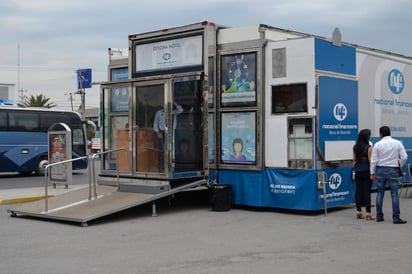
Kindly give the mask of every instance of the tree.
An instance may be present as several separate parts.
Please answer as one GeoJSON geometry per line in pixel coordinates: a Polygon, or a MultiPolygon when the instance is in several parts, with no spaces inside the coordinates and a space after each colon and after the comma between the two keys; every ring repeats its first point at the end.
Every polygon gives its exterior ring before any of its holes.
{"type": "Polygon", "coordinates": [[[22,103],[18,103],[18,106],[23,107],[35,107],[52,108],[58,106],[54,103],[49,100],[51,99],[42,94],[38,94],[40,95],[36,95],[24,96],[24,99],[22,103]]]}

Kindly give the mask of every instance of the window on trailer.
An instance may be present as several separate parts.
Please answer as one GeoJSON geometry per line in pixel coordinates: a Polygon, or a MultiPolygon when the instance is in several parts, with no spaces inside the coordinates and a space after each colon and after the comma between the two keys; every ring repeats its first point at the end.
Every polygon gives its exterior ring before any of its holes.
{"type": "Polygon", "coordinates": [[[300,83],[298,84],[290,84],[286,85],[272,86],[272,114],[294,113],[299,112],[308,112],[307,105],[307,85],[304,83],[300,83]]]}

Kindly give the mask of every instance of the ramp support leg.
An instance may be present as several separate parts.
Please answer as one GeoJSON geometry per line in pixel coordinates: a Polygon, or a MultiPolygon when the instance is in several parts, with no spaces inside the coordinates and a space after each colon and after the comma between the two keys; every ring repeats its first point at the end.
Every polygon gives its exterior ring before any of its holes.
{"type": "Polygon", "coordinates": [[[152,217],[156,217],[157,215],[156,208],[156,204],[157,203],[153,202],[152,207],[152,217]]]}

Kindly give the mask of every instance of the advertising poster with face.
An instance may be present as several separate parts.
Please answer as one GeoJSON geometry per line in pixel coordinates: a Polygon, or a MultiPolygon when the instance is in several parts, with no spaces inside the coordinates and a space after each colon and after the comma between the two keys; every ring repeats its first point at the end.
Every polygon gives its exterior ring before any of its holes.
{"type": "Polygon", "coordinates": [[[222,142],[221,158],[223,163],[234,164],[244,164],[251,165],[256,163],[256,112],[232,112],[230,113],[222,113],[222,134],[221,138],[222,142]]]}

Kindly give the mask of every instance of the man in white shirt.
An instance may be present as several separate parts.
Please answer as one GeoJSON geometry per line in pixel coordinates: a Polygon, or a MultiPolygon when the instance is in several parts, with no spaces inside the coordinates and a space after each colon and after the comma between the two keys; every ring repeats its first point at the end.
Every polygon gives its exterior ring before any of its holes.
{"type": "MultiPolygon", "coordinates": [[[[165,124],[165,112],[164,107],[156,112],[153,125],[153,131],[155,132],[156,136],[158,139],[158,147],[159,151],[158,155],[159,159],[158,160],[158,164],[159,172],[163,172],[164,170],[164,149],[165,145],[164,143],[165,139],[164,137],[166,125],[165,124]]],[[[176,109],[172,110],[173,120],[173,129],[177,128],[176,127],[177,122],[176,120],[176,116],[180,114],[184,111],[181,105],[180,105],[175,102],[174,103],[175,108],[176,109]]]]}
{"type": "Polygon", "coordinates": [[[392,201],[392,218],[394,224],[403,224],[407,222],[400,218],[399,199],[398,195],[399,183],[399,179],[398,166],[402,167],[406,163],[407,155],[405,148],[401,142],[391,137],[390,128],[387,126],[383,126],[379,129],[381,140],[376,143],[373,148],[370,165],[371,180],[376,180],[377,185],[376,208],[376,221],[380,222],[384,221],[384,215],[382,209],[385,187],[387,183],[389,184],[392,201]]]}

